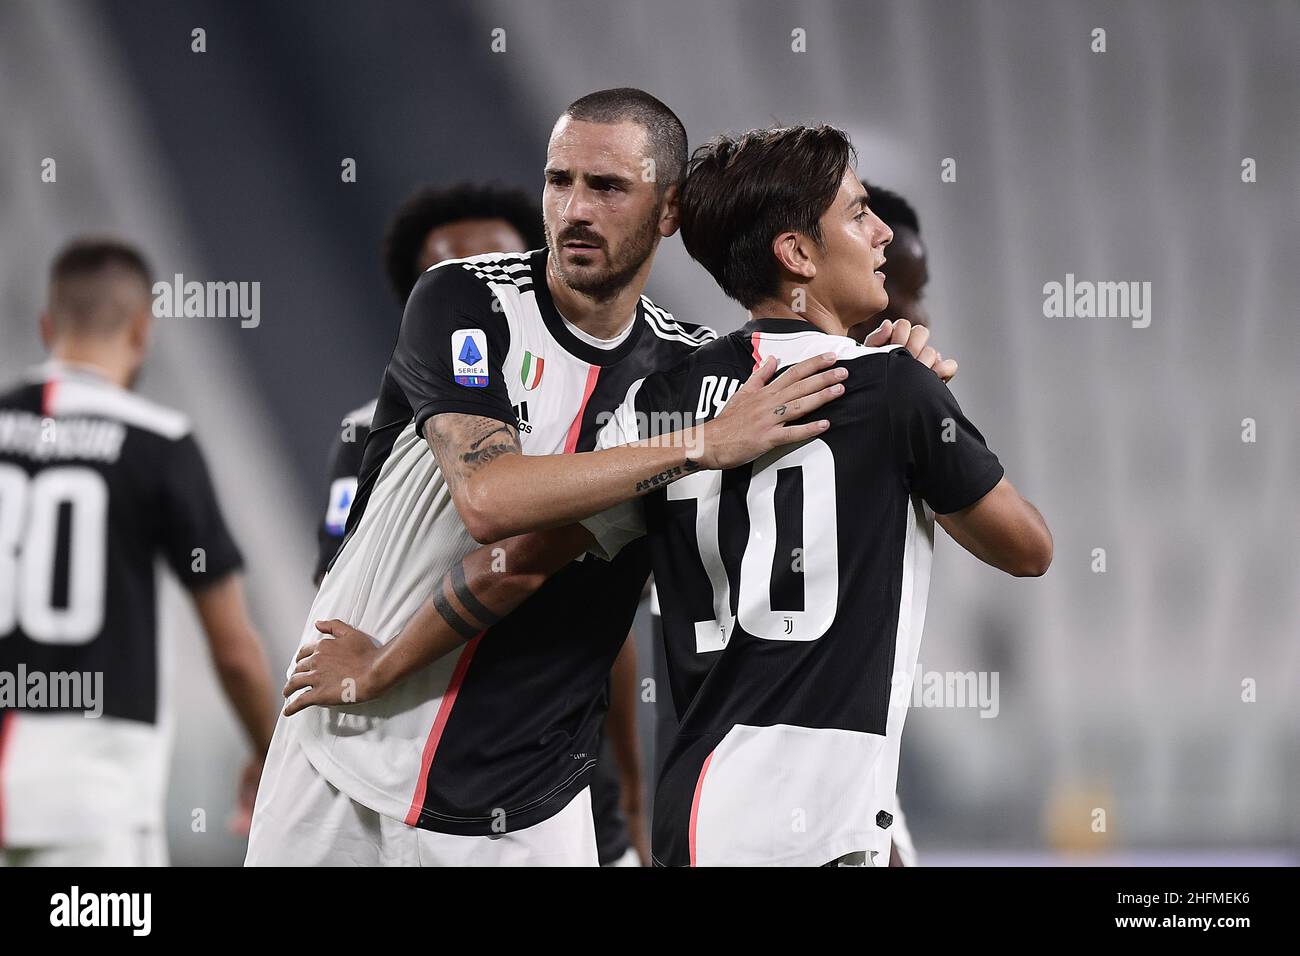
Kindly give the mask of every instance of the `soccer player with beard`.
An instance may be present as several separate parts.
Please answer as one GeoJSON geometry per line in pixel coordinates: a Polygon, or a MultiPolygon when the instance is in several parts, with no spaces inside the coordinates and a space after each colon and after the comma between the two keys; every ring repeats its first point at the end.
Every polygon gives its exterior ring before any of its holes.
{"type": "MultiPolygon", "coordinates": [[[[488,184],[462,183],[454,186],[422,188],[404,200],[392,216],[383,241],[383,260],[390,288],[399,306],[404,306],[421,274],[442,261],[498,252],[520,252],[544,246],[542,215],[536,199],[521,190],[488,184]]],[[[637,865],[637,860],[649,860],[648,834],[641,806],[641,773],[635,715],[637,694],[635,637],[630,633],[610,673],[610,709],[602,731],[601,756],[593,774],[591,786],[597,843],[601,865],[637,865]]],[[[318,551],[314,580],[318,587],[343,539],[348,514],[357,489],[365,439],[369,433],[377,399],[345,414],[329,456],[326,503],[317,533],[318,551]]],[[[517,409],[527,418],[527,402],[517,409]]]]}
{"type": "MultiPolygon", "coordinates": [[[[441,263],[421,276],[407,304],[396,346],[384,376],[342,547],[322,582],[301,640],[307,661],[322,619],[347,616],[382,644],[427,615],[454,622],[467,642],[458,655],[418,670],[381,698],[369,700],[356,679],[342,689],[340,705],[279,720],[256,803],[248,864],[595,864],[596,858],[589,787],[610,665],[624,642],[649,565],[646,548],[633,546],[613,562],[563,560],[549,570],[555,575],[513,614],[499,621],[457,584],[463,560],[477,545],[571,522],[702,470],[730,467],[823,430],[820,420],[789,428],[784,422],[822,406],[840,391],[828,356],[817,356],[769,383],[775,365],[761,366],[722,417],[701,428],[695,445],[676,438],[589,454],[601,424],[638,378],[675,363],[713,334],[680,322],[642,294],[660,238],[676,231],[676,193],[686,157],[685,131],[674,114],[648,93],[623,88],[590,94],[573,103],[557,121],[548,144],[543,205],[548,248],[522,254],[492,254],[441,263]]],[[[310,665],[291,674],[290,693],[315,686],[310,665]]],[[[512,567],[519,554],[503,544],[495,558],[512,567]]]]}

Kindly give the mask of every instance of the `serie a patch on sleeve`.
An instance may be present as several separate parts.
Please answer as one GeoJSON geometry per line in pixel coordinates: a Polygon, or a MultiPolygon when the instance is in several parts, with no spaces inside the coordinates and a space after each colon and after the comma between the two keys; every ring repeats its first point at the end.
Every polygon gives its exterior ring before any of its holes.
{"type": "Polygon", "coordinates": [[[488,347],[485,333],[479,329],[464,329],[454,332],[451,340],[453,375],[454,381],[460,385],[470,387],[485,387],[489,384],[488,363],[488,347]]]}

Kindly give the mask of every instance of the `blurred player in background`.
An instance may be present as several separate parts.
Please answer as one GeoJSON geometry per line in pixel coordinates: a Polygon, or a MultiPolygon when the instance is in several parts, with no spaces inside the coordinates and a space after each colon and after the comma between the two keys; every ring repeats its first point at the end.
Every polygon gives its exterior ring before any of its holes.
{"type": "Polygon", "coordinates": [[[888,258],[881,270],[885,276],[885,289],[889,302],[880,316],[851,329],[849,335],[860,343],[879,320],[910,322],[912,326],[930,327],[930,320],[924,300],[924,292],[929,280],[927,250],[921,238],[919,219],[911,204],[900,194],[864,181],[863,185],[871,197],[872,212],[893,231],[894,238],[889,246],[888,258]]]}
{"type": "Polygon", "coordinates": [[[207,638],[218,677],[255,754],[241,781],[242,812],[248,816],[274,722],[269,675],[259,640],[245,610],[239,552],[225,525],[204,460],[185,416],[131,393],[146,358],[152,321],[150,269],[136,249],[115,240],[81,239],[68,245],[52,263],[48,306],[39,324],[51,360],[0,394],[0,681],[7,675],[42,675],[48,686],[82,684],[82,699],[18,700],[0,693],[0,865],[165,865],[164,801],[172,728],[165,642],[157,634],[155,559],[163,558],[189,592],[207,638]]]}
{"type": "MultiPolygon", "coordinates": [[[[400,307],[405,305],[420,275],[439,262],[491,253],[518,253],[545,246],[541,211],[535,200],[521,190],[465,183],[448,188],[423,188],[403,202],[391,220],[384,240],[383,257],[389,285],[400,307]]],[[[648,835],[642,812],[640,759],[635,720],[636,683],[636,650],[634,636],[630,634],[611,671],[611,698],[602,745],[602,756],[592,776],[592,803],[600,865],[634,865],[649,858],[648,835]]],[[[326,509],[318,533],[318,552],[315,581],[318,586],[343,539],[350,506],[356,492],[365,440],[369,433],[376,399],[346,415],[330,453],[326,509]]]]}

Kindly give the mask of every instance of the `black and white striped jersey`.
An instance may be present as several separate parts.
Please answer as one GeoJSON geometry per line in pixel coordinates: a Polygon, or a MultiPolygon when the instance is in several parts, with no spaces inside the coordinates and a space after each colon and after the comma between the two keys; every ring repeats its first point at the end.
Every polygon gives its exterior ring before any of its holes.
{"type": "MultiPolygon", "coordinates": [[[[635,381],[657,368],[670,367],[714,334],[679,322],[643,296],[624,335],[602,344],[567,322],[555,308],[546,285],[546,250],[520,254],[492,254],[440,263],[422,276],[408,301],[397,344],[382,381],[344,541],[321,585],[302,637],[315,640],[314,620],[338,617],[383,641],[392,640],[450,568],[476,547],[461,521],[421,430],[430,417],[447,412],[483,416],[516,425],[525,454],[554,454],[592,450],[601,424],[635,381]]],[[[484,835],[527,827],[553,815],[587,784],[596,756],[610,667],[628,633],[649,565],[647,549],[639,545],[612,562],[582,560],[564,569],[505,620],[372,703],[327,709],[312,708],[276,729],[296,734],[314,768],[349,797],[379,812],[417,826],[454,834],[484,835]]]]}
{"type": "Polygon", "coordinates": [[[27,381],[0,394],[0,844],[11,846],[59,845],[132,824],[157,825],[161,817],[171,719],[157,623],[155,562],[161,557],[186,587],[196,590],[221,580],[242,563],[222,516],[204,460],[184,416],[115,386],[90,367],[51,362],[31,372],[27,381]]]}
{"type": "MultiPolygon", "coordinates": [[[[343,540],[348,514],[357,489],[364,443],[369,433],[376,403],[372,400],[344,416],[330,451],[324,511],[317,531],[318,551],[313,580],[319,583],[343,540]]],[[[600,864],[606,865],[623,856],[630,842],[626,823],[620,807],[620,784],[617,766],[606,757],[610,748],[606,742],[602,747],[602,755],[591,777],[592,805],[600,864]]]]}
{"type": "Polygon", "coordinates": [[[666,865],[815,865],[861,850],[888,857],[899,743],[924,619],[932,548],[933,514],[957,511],[981,499],[1002,478],[1002,467],[940,380],[899,346],[873,349],[822,332],[802,320],[762,319],[697,351],[674,370],[650,376],[634,388],[600,437],[601,448],[632,440],[684,416],[699,422],[714,417],[763,356],[775,355],[781,368],[823,352],[834,352],[849,372],[844,395],[815,414],[832,422],[823,436],[772,452],[741,469],[699,472],[645,498],[584,522],[608,555],[648,528],[673,697],[681,723],[657,786],[653,841],[656,861],[666,865]]]}

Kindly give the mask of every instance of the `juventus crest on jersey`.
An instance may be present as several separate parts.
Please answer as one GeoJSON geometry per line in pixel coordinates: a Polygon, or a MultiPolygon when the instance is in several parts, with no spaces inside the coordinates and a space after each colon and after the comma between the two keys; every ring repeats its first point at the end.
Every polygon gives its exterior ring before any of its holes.
{"type": "MultiPolygon", "coordinates": [[[[314,620],[337,616],[384,642],[393,639],[449,569],[477,545],[466,532],[422,432],[433,415],[453,413],[490,418],[516,426],[526,455],[592,450],[600,426],[636,380],[659,368],[672,366],[714,334],[679,322],[643,296],[624,334],[611,341],[596,340],[565,321],[552,302],[546,285],[546,251],[523,254],[492,254],[442,263],[423,275],[410,298],[371,422],[345,539],[317,595],[302,639],[315,640],[314,620]]],[[[555,576],[518,610],[468,644],[460,655],[443,658],[372,703],[303,712],[276,731],[295,734],[315,769],[351,799],[412,825],[448,833],[485,835],[529,826],[554,814],[586,785],[595,762],[608,671],[628,631],[649,566],[648,552],[640,546],[611,562],[577,561],[555,576]]]]}
{"type": "Polygon", "coordinates": [[[683,365],[637,383],[598,440],[601,448],[651,436],[656,422],[712,418],[762,358],[773,355],[781,368],[830,350],[849,371],[844,395],[815,414],[832,422],[823,436],[773,451],[741,469],[698,472],[645,498],[584,521],[608,556],[648,530],[679,732],[661,773],[653,820],[655,860],[666,865],[822,865],[850,853],[873,853],[887,861],[899,746],[925,613],[932,540],[932,513],[954,512],[980,499],[1002,478],[1002,468],[941,381],[900,346],[865,348],[795,319],[762,319],[696,351],[683,365]]]}

